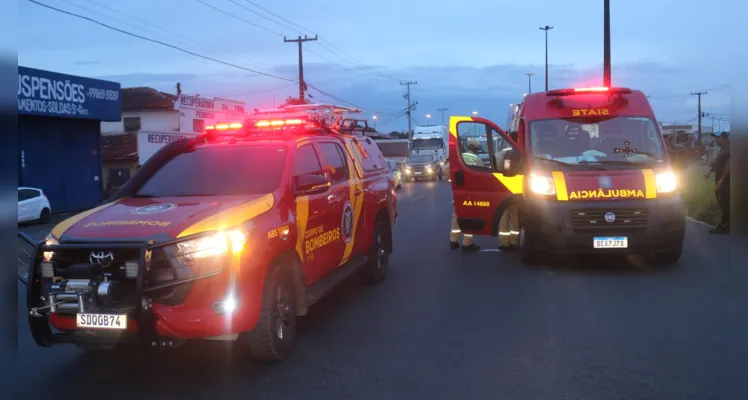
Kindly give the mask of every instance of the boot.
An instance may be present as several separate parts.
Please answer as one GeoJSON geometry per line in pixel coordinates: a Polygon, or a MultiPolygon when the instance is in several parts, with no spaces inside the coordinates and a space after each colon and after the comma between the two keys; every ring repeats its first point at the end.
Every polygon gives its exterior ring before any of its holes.
{"type": "Polygon", "coordinates": [[[476,251],[480,250],[480,246],[475,244],[471,244],[469,245],[463,246],[463,251],[476,251]]]}
{"type": "Polygon", "coordinates": [[[450,241],[450,247],[452,250],[457,249],[460,247],[459,243],[457,242],[452,241],[451,243],[450,241]]]}
{"type": "Polygon", "coordinates": [[[727,234],[730,232],[730,228],[729,224],[719,224],[709,231],[709,233],[714,234],[727,234]]]}

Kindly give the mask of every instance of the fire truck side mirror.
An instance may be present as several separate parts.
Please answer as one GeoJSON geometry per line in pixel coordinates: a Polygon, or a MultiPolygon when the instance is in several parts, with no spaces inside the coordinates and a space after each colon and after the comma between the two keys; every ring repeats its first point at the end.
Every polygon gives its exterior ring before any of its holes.
{"type": "Polygon", "coordinates": [[[331,185],[331,182],[328,176],[316,174],[304,174],[293,178],[293,189],[296,196],[308,195],[322,193],[326,191],[331,185]]]}

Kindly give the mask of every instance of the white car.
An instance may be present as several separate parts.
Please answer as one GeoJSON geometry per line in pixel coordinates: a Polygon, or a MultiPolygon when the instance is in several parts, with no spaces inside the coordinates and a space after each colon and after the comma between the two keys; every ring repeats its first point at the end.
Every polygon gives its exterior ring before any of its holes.
{"type": "Polygon", "coordinates": [[[18,223],[37,220],[44,222],[49,219],[51,212],[50,202],[41,189],[28,187],[18,187],[18,223]]]}

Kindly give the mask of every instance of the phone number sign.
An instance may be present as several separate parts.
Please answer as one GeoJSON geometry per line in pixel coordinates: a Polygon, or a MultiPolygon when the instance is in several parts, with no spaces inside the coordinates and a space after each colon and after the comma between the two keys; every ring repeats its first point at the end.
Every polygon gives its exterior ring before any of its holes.
{"type": "Polygon", "coordinates": [[[121,121],[121,89],[119,83],[57,73],[18,66],[18,114],[23,115],[30,115],[99,120],[104,121],[121,121]]]}

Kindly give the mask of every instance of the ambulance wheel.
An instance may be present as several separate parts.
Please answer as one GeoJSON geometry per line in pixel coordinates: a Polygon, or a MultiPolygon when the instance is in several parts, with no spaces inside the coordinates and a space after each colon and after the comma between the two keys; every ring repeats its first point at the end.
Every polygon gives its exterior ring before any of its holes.
{"type": "Polygon", "coordinates": [[[374,284],[382,282],[387,275],[389,262],[389,256],[387,246],[388,231],[387,224],[383,218],[378,218],[375,230],[372,236],[372,242],[369,254],[369,258],[363,268],[363,281],[369,284],[374,284]]]}
{"type": "Polygon", "coordinates": [[[270,270],[264,284],[260,314],[255,328],[246,334],[250,355],[257,360],[267,362],[274,362],[281,361],[289,355],[294,343],[296,331],[296,299],[291,277],[287,269],[276,263],[270,270]]]}
{"type": "Polygon", "coordinates": [[[534,233],[526,229],[525,226],[521,226],[519,233],[518,244],[521,261],[527,265],[535,265],[541,262],[543,257],[543,254],[536,250],[534,233]]]}

